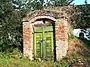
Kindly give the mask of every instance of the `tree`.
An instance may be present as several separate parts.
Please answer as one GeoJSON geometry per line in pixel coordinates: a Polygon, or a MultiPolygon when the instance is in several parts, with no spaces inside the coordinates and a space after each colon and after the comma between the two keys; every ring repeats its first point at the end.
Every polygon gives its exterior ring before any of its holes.
{"type": "Polygon", "coordinates": [[[0,51],[7,51],[11,48],[12,49],[16,47],[19,48],[19,44],[21,47],[21,41],[22,33],[21,35],[22,30],[21,25],[21,15],[19,11],[15,11],[12,6],[12,4],[10,0],[2,0],[4,1],[0,1],[0,51]]]}
{"type": "Polygon", "coordinates": [[[15,9],[19,9],[23,10],[21,9],[30,10],[28,11],[33,10],[42,9],[43,8],[44,0],[12,0],[13,6],[15,9]]]}
{"type": "Polygon", "coordinates": [[[28,9],[27,10],[29,9],[29,11],[32,10],[36,10],[41,9],[45,6],[51,6],[49,5],[58,6],[66,6],[71,4],[74,0],[12,0],[13,6],[14,8],[19,9],[26,9],[24,10],[28,9]]]}
{"type": "Polygon", "coordinates": [[[50,3],[55,6],[66,6],[71,4],[74,0],[50,0],[50,3]]]}
{"type": "Polygon", "coordinates": [[[0,51],[6,51],[6,52],[10,50],[11,50],[16,47],[17,48],[21,48],[22,46],[21,47],[22,43],[22,20],[21,22],[22,18],[27,10],[32,10],[41,9],[41,6],[40,5],[42,4],[37,0],[32,1],[34,0],[29,1],[31,0],[28,1],[16,0],[13,1],[9,0],[1,0],[0,3],[0,51]],[[18,7],[14,6],[14,4],[18,5],[18,7]],[[39,5],[40,7],[38,7],[39,5]]]}
{"type": "Polygon", "coordinates": [[[84,36],[88,38],[89,41],[90,39],[90,30],[87,28],[90,28],[90,5],[88,3],[87,5],[87,0],[85,0],[85,4],[83,5],[76,5],[76,9],[75,10],[76,14],[75,19],[74,17],[75,23],[73,24],[74,26],[72,27],[76,28],[80,28],[82,31],[86,36],[84,36]]]}

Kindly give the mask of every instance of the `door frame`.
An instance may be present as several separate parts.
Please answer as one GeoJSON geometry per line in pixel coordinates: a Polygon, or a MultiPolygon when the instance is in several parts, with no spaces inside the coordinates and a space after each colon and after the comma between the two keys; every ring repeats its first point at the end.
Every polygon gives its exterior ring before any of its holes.
{"type": "MultiPolygon", "coordinates": [[[[54,56],[53,58],[54,61],[56,61],[56,39],[55,39],[55,24],[54,21],[51,20],[52,21],[52,23],[50,22],[53,27],[53,48],[54,50],[53,51],[54,53],[53,53],[54,56]]],[[[33,35],[33,55],[35,51],[34,49],[34,35],[33,35]]],[[[33,25],[33,34],[34,34],[34,28],[35,26],[33,25]]],[[[45,23],[45,20],[42,22],[45,23]]],[[[35,56],[32,57],[35,59],[35,56]]],[[[49,19],[50,20],[50,19],[49,19]]],[[[39,24],[38,24],[39,25],[39,24]]]]}

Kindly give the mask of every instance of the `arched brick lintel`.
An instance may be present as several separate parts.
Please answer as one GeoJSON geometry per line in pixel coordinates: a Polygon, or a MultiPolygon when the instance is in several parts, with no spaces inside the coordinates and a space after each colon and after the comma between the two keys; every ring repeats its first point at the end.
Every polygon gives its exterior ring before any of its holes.
{"type": "Polygon", "coordinates": [[[33,19],[29,19],[29,23],[33,23],[38,19],[46,19],[44,18],[49,19],[53,21],[55,21],[57,20],[53,17],[49,16],[39,16],[35,17],[33,19]]]}

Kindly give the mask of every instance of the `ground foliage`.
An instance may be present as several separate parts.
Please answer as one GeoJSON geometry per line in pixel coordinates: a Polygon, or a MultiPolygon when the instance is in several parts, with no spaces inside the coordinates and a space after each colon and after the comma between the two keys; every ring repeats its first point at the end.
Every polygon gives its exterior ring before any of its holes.
{"type": "Polygon", "coordinates": [[[22,52],[19,50],[17,48],[12,50],[12,52],[7,52],[9,53],[3,52],[4,53],[0,52],[0,66],[3,67],[68,67],[72,64],[74,64],[79,60],[85,64],[86,66],[84,67],[89,67],[90,65],[90,46],[89,48],[90,41],[80,39],[76,37],[72,36],[73,37],[69,38],[69,50],[67,50],[72,52],[73,53],[68,52],[68,53],[63,59],[59,61],[55,61],[55,62],[52,60],[47,60],[49,61],[45,60],[32,60],[32,61],[27,58],[23,57],[22,52]]]}

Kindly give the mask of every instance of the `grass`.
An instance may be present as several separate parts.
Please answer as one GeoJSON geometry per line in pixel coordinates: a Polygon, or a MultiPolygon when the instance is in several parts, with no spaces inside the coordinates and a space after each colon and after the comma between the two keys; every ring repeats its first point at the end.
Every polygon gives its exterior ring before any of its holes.
{"type": "Polygon", "coordinates": [[[70,38],[69,41],[69,51],[72,51],[70,52],[72,53],[68,52],[70,54],[66,56],[70,56],[68,58],[68,60],[76,60],[76,62],[79,58],[80,59],[84,62],[90,65],[90,41],[89,41],[85,39],[80,39],[76,37],[72,37],[74,38],[70,38]]]}
{"type": "Polygon", "coordinates": [[[50,60],[46,61],[42,61],[34,60],[32,61],[28,59],[23,57],[21,52],[17,49],[16,49],[11,53],[0,53],[0,67],[63,67],[67,66],[65,67],[69,66],[65,63],[63,63],[63,64],[59,62],[49,61],[50,60]]]}
{"type": "Polygon", "coordinates": [[[0,67],[65,67],[66,65],[65,64],[61,64],[56,62],[50,61],[42,61],[44,62],[36,61],[31,61],[27,59],[22,59],[8,58],[0,58],[0,67]]]}
{"type": "Polygon", "coordinates": [[[80,59],[84,62],[88,64],[90,64],[90,41],[84,40],[82,40],[78,38],[74,37],[74,38],[69,39],[69,51],[73,51],[71,52],[73,53],[67,54],[68,55],[61,60],[57,62],[56,60],[56,62],[48,60],[49,61],[43,61],[45,60],[41,61],[35,60],[32,61],[28,59],[23,57],[22,52],[21,54],[20,50],[16,49],[14,49],[12,53],[8,52],[6,53],[2,53],[1,51],[0,56],[0,67],[69,67],[69,65],[74,61],[78,61],[76,60],[80,59]]]}

